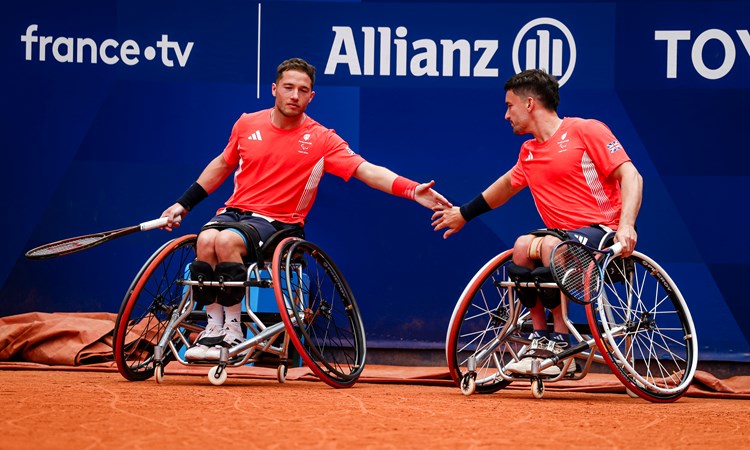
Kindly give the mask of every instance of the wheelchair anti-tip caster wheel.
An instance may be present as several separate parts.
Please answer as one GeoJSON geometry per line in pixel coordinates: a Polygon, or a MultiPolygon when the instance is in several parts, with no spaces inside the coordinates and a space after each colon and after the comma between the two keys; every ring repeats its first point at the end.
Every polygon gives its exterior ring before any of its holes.
{"type": "Polygon", "coordinates": [[[462,393],[467,396],[471,395],[475,392],[476,388],[476,373],[472,372],[467,372],[461,380],[460,384],[460,388],[462,393]]]}
{"type": "Polygon", "coordinates": [[[159,384],[162,384],[164,380],[164,366],[160,364],[157,364],[155,368],[155,372],[154,373],[156,382],[159,384]]]}
{"type": "Polygon", "coordinates": [[[287,373],[287,365],[285,364],[280,364],[277,368],[277,378],[279,382],[283,384],[285,381],[287,373]]]}
{"type": "Polygon", "coordinates": [[[214,385],[222,385],[226,381],[227,377],[227,372],[224,367],[218,366],[214,366],[209,370],[208,377],[209,381],[214,385]]]}
{"type": "Polygon", "coordinates": [[[535,398],[540,399],[543,397],[544,393],[544,385],[542,380],[537,378],[531,381],[531,390],[532,394],[535,398]]]}

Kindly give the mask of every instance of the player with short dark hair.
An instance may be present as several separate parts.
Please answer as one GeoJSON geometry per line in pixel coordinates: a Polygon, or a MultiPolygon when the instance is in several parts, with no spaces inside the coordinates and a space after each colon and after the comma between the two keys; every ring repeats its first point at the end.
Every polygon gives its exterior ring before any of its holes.
{"type": "MultiPolygon", "coordinates": [[[[607,126],[596,120],[571,117],[560,118],[557,112],[559,101],[559,85],[556,79],[542,70],[530,69],[512,76],[505,84],[507,110],[505,116],[516,135],[531,134],[533,138],[523,143],[516,164],[473,200],[459,207],[437,206],[433,218],[435,230],[445,229],[444,238],[458,231],[470,220],[503,204],[525,187],[529,187],[542,220],[547,228],[518,237],[513,247],[513,263],[509,269],[511,277],[520,281],[552,282],[549,270],[551,250],[563,240],[575,238],[587,245],[596,248],[602,245],[604,239],[611,236],[623,246],[622,257],[631,255],[637,241],[635,223],[642,199],[642,178],[619,142],[607,126]]],[[[520,301],[530,310],[534,331],[531,344],[521,360],[505,366],[510,372],[530,373],[532,358],[561,352],[569,343],[568,330],[562,319],[559,293],[524,287],[519,294],[520,301]],[[554,320],[554,330],[548,330],[545,309],[551,310],[554,320]]],[[[551,366],[541,373],[553,376],[560,374],[560,367],[551,366]]],[[[570,364],[568,370],[575,370],[575,364],[570,364]]]]}
{"type": "MultiPolygon", "coordinates": [[[[383,192],[414,200],[428,208],[450,203],[433,189],[434,181],[421,184],[397,175],[388,169],[368,162],[349,148],[348,144],[332,130],[321,125],[306,114],[307,107],[314,97],[315,67],[300,58],[292,58],[278,65],[276,82],[271,87],[275,102],[272,108],[242,115],[235,124],[225,149],[207,165],[195,183],[161,215],[169,218],[168,229],[179,225],[180,220],[199,202],[220,186],[234,172],[234,190],[230,198],[198,235],[196,247],[197,259],[191,264],[191,278],[207,281],[244,281],[246,274],[244,261],[254,243],[259,246],[278,230],[290,228],[302,236],[306,218],[314,202],[320,180],[326,172],[348,181],[352,176],[383,192]]],[[[200,305],[205,305],[209,322],[193,346],[186,351],[186,358],[193,360],[218,360],[221,346],[230,347],[244,341],[240,321],[242,288],[196,287],[193,299],[200,305]]]]}

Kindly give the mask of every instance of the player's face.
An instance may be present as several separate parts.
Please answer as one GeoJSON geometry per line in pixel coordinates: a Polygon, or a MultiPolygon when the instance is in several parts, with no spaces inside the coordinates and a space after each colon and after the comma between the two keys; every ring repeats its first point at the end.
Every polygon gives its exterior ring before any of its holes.
{"type": "Polygon", "coordinates": [[[277,110],[287,117],[295,117],[304,113],[309,103],[314,96],[314,91],[312,91],[312,82],[309,76],[303,72],[295,70],[286,70],[278,81],[272,85],[272,92],[275,98],[275,105],[277,110]]]}
{"type": "Polygon", "coordinates": [[[519,135],[527,133],[526,127],[528,123],[529,115],[529,109],[527,105],[527,99],[518,96],[511,90],[506,91],[506,105],[507,109],[505,115],[505,120],[509,121],[515,134],[519,135]]]}

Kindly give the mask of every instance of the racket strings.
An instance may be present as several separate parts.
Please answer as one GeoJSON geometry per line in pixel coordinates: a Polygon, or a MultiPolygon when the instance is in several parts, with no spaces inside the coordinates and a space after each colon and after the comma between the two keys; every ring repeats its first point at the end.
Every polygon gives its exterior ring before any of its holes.
{"type": "Polygon", "coordinates": [[[102,237],[96,236],[97,237],[92,236],[90,237],[83,237],[78,239],[51,244],[37,248],[29,253],[29,255],[38,256],[59,254],[86,246],[99,240],[102,237]]]}
{"type": "Polygon", "coordinates": [[[551,266],[556,278],[560,284],[572,297],[584,302],[592,301],[598,294],[602,281],[596,260],[593,254],[582,246],[564,244],[555,252],[551,266]]]}

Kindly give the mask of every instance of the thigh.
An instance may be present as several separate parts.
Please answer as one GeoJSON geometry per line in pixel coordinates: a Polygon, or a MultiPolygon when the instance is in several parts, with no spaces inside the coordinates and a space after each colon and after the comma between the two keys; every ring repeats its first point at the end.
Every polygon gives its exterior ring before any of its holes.
{"type": "Polygon", "coordinates": [[[276,231],[274,225],[266,219],[256,216],[249,212],[243,212],[225,211],[213,217],[203,228],[200,235],[211,232],[211,236],[219,231],[228,231],[233,232],[242,238],[247,248],[251,245],[251,241],[260,241],[255,243],[260,246],[264,242],[276,231]],[[246,228],[247,227],[253,228],[254,232],[250,234],[246,228]]]}
{"type": "Polygon", "coordinates": [[[586,227],[567,231],[568,235],[571,239],[575,239],[589,247],[597,249],[601,249],[608,239],[609,240],[614,235],[614,231],[604,229],[597,227],[586,227]]]}

